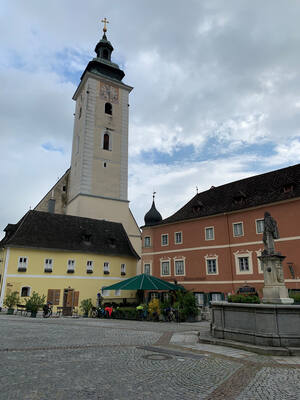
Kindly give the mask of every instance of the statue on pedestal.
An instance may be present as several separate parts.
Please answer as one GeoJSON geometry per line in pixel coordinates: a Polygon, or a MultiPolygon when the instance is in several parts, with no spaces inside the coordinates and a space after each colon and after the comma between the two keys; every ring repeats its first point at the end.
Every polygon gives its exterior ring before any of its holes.
{"type": "Polygon", "coordinates": [[[280,252],[276,252],[274,240],[279,238],[279,233],[276,221],[270,214],[269,212],[265,212],[264,217],[264,227],[263,236],[264,250],[259,258],[260,258],[262,264],[264,275],[263,302],[266,303],[289,304],[293,303],[293,299],[290,299],[288,295],[288,291],[285,285],[284,280],[282,261],[286,258],[280,252]]]}
{"type": "Polygon", "coordinates": [[[264,250],[263,254],[267,255],[275,254],[275,248],[274,239],[278,239],[279,237],[279,233],[276,221],[275,220],[270,214],[269,212],[265,212],[264,217],[264,227],[263,236],[264,250]]]}

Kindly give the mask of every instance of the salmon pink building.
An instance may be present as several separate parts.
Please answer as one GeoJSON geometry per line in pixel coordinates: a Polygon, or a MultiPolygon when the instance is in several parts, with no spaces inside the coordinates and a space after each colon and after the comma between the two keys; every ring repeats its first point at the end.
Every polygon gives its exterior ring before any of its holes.
{"type": "Polygon", "coordinates": [[[154,201],[151,208],[145,216],[145,224],[142,228],[142,266],[143,272],[171,281],[175,280],[189,290],[193,291],[200,306],[210,301],[224,299],[229,294],[235,293],[244,286],[254,287],[262,298],[263,272],[258,258],[264,248],[262,240],[264,225],[263,220],[266,210],[277,220],[280,236],[276,241],[276,250],[286,257],[283,263],[285,282],[289,289],[300,290],[300,164],[297,165],[255,176],[209,189],[196,195],[185,205],[170,217],[163,219],[156,209],[154,201]]]}

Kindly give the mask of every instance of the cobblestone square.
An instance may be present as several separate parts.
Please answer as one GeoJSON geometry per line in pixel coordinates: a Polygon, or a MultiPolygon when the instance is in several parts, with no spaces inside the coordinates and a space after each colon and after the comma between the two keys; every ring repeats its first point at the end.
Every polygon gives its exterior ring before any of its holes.
{"type": "Polygon", "coordinates": [[[300,371],[298,358],[269,357],[256,355],[245,351],[197,343],[197,332],[208,328],[208,323],[156,323],[135,321],[78,319],[69,318],[49,319],[8,316],[2,313],[0,317],[0,360],[1,370],[0,383],[1,387],[0,399],[23,400],[44,399],[103,399],[107,400],[140,399],[240,399],[300,399],[300,371]]]}

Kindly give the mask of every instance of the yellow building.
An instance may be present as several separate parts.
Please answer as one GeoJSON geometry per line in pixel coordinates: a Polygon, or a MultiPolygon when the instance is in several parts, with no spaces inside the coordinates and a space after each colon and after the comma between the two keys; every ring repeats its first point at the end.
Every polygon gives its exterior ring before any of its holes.
{"type": "Polygon", "coordinates": [[[102,292],[105,302],[121,302],[123,298],[134,299],[135,292],[105,291],[105,287],[124,279],[130,278],[136,274],[136,268],[139,257],[133,248],[122,224],[108,221],[58,214],[35,211],[29,211],[16,225],[10,224],[5,228],[6,235],[0,243],[0,271],[1,277],[0,306],[2,307],[6,294],[17,290],[22,300],[35,291],[44,296],[56,306],[66,307],[70,310],[80,305],[81,300],[91,298],[95,306],[97,301],[97,294],[102,292]]]}

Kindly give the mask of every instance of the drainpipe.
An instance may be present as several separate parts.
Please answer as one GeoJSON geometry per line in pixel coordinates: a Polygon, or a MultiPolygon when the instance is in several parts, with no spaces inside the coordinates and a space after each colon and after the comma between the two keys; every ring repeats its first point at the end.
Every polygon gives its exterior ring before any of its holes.
{"type": "Polygon", "coordinates": [[[233,284],[234,279],[233,270],[232,256],[231,251],[230,233],[228,217],[228,214],[224,214],[226,215],[227,229],[228,239],[229,247],[228,249],[230,257],[230,266],[231,270],[232,284],[232,289],[233,293],[235,291],[234,286],[234,282],[233,284]]]}
{"type": "Polygon", "coordinates": [[[5,264],[3,276],[1,291],[0,298],[0,308],[2,308],[6,285],[7,272],[9,259],[10,252],[10,248],[7,248],[5,256],[5,264]]]}

